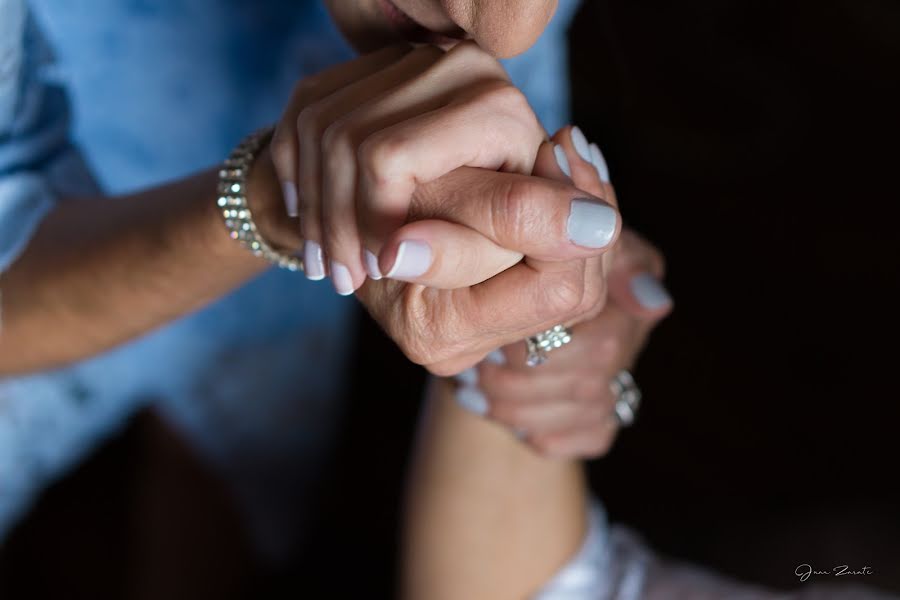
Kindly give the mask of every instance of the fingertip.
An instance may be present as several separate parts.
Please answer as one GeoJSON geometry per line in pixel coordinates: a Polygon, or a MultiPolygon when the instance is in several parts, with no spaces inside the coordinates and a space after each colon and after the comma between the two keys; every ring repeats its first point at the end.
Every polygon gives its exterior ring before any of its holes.
{"type": "Polygon", "coordinates": [[[398,279],[412,279],[423,276],[431,267],[433,260],[433,253],[430,245],[423,240],[408,239],[400,241],[395,251],[382,256],[379,265],[387,278],[398,279]],[[390,254],[394,255],[389,259],[387,258],[390,254]]]}
{"type": "Polygon", "coordinates": [[[568,238],[573,244],[587,248],[596,249],[606,249],[617,239],[620,229],[620,217],[615,207],[597,198],[579,197],[572,200],[570,206],[570,212],[566,224],[568,238]]]}
{"type": "Polygon", "coordinates": [[[575,150],[581,159],[590,164],[593,164],[592,159],[589,142],[581,129],[577,126],[573,126],[570,131],[572,144],[575,150]]]}
{"type": "Polygon", "coordinates": [[[325,270],[325,258],[321,245],[314,241],[310,240],[305,240],[303,250],[304,270],[307,278],[314,281],[318,281],[324,279],[326,275],[325,270]]]}
{"type": "Polygon", "coordinates": [[[559,168],[567,177],[571,177],[571,169],[564,148],[558,144],[554,144],[553,150],[556,161],[559,168]]]}
{"type": "Polygon", "coordinates": [[[629,282],[629,288],[633,297],[640,306],[649,311],[657,311],[670,310],[674,303],[671,295],[662,283],[653,275],[647,272],[643,272],[632,276],[629,282]]]}
{"type": "Polygon", "coordinates": [[[604,157],[597,144],[591,143],[589,147],[592,158],[592,162],[602,182],[606,183],[610,183],[610,178],[608,166],[604,157]]]}
{"type": "Polygon", "coordinates": [[[329,267],[333,284],[336,292],[340,295],[345,296],[351,295],[355,292],[356,288],[353,281],[353,277],[348,267],[344,264],[331,259],[329,267]]]}
{"type": "Polygon", "coordinates": [[[507,361],[505,355],[501,349],[496,349],[487,354],[484,360],[489,363],[499,365],[505,365],[507,361]]]}
{"type": "Polygon", "coordinates": [[[657,276],[649,271],[643,270],[610,275],[609,290],[610,295],[626,313],[639,320],[650,323],[654,323],[666,317],[674,308],[674,302],[671,295],[657,276]]]}
{"type": "Polygon", "coordinates": [[[383,273],[380,267],[378,258],[374,253],[367,249],[363,249],[363,263],[368,276],[374,280],[379,280],[383,278],[383,273]]]}

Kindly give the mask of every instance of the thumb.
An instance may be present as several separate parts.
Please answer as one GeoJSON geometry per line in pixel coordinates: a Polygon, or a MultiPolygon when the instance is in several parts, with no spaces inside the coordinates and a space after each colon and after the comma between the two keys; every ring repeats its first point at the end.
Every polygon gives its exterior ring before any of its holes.
{"type": "Polygon", "coordinates": [[[626,312],[641,320],[658,321],[667,315],[673,308],[673,299],[662,283],[665,267],[663,256],[652,244],[632,230],[625,227],[621,233],[618,245],[615,249],[608,278],[609,292],[610,299],[626,312]]]}

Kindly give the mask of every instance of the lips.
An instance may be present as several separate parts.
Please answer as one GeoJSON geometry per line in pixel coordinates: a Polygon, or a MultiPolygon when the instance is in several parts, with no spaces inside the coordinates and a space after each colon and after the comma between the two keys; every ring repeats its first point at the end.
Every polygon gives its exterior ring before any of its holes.
{"type": "Polygon", "coordinates": [[[461,31],[457,34],[438,33],[428,29],[421,25],[396,6],[392,0],[377,0],[380,8],[394,29],[405,39],[411,42],[441,45],[453,44],[467,37],[465,33],[461,31]]]}

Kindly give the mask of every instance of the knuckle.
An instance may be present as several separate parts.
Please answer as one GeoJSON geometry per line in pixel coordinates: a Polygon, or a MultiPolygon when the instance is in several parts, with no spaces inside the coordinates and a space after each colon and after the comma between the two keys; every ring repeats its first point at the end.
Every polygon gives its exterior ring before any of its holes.
{"type": "Polygon", "coordinates": [[[552,285],[544,286],[543,291],[542,305],[547,312],[547,318],[559,318],[565,320],[566,317],[579,313],[584,301],[585,289],[583,278],[574,273],[567,273],[553,281],[552,285]]]}
{"type": "Polygon", "coordinates": [[[608,364],[613,362],[620,356],[622,349],[622,342],[617,336],[611,335],[605,335],[594,341],[594,353],[598,362],[602,364],[608,364]]]}
{"type": "Polygon", "coordinates": [[[483,69],[487,69],[492,72],[505,72],[497,59],[473,41],[467,41],[458,44],[445,54],[444,62],[457,66],[462,66],[458,63],[462,63],[470,69],[476,67],[483,69]]]}
{"type": "Polygon", "coordinates": [[[439,319],[438,308],[435,304],[424,300],[417,286],[405,285],[402,296],[395,305],[391,335],[400,349],[413,363],[425,366],[439,364],[463,353],[459,343],[452,334],[454,326],[439,319]]]}
{"type": "Polygon", "coordinates": [[[353,154],[353,143],[352,128],[350,124],[344,121],[338,121],[327,126],[322,135],[322,146],[323,154],[327,157],[337,157],[344,158],[353,154]]]}
{"type": "Polygon", "coordinates": [[[520,90],[507,82],[503,82],[502,85],[491,86],[480,94],[479,100],[494,107],[504,112],[518,116],[525,116],[528,121],[536,120],[534,113],[528,100],[524,93],[520,90]]]}
{"type": "Polygon", "coordinates": [[[363,174],[372,185],[379,186],[385,186],[393,179],[404,163],[405,140],[394,136],[377,134],[367,138],[359,147],[359,163],[363,174]]]}
{"type": "Polygon", "coordinates": [[[491,209],[491,227],[498,236],[509,240],[513,243],[520,245],[538,230],[539,224],[538,217],[532,209],[532,199],[535,192],[534,185],[529,179],[521,178],[512,178],[497,188],[497,195],[491,209]]]}
{"type": "Polygon", "coordinates": [[[578,402],[588,406],[592,405],[602,398],[603,394],[603,382],[596,376],[590,377],[582,377],[577,379],[573,391],[573,396],[578,402]]]}
{"type": "Polygon", "coordinates": [[[403,354],[412,362],[419,365],[432,365],[439,362],[440,358],[428,342],[430,336],[422,335],[417,332],[417,328],[408,326],[394,338],[403,354]]]}
{"type": "Polygon", "coordinates": [[[296,125],[297,133],[301,140],[311,140],[317,138],[320,133],[321,127],[320,123],[322,119],[322,108],[315,104],[304,107],[298,114],[296,120],[296,125]]]}

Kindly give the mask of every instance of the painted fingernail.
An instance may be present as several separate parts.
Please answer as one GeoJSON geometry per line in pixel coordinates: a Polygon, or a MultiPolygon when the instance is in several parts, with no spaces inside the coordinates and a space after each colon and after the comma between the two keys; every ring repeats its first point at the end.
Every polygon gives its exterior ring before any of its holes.
{"type": "Polygon", "coordinates": [[[554,145],[554,153],[557,163],[559,167],[565,175],[571,177],[571,172],[569,163],[564,150],[559,144],[554,145]]]}
{"type": "Polygon", "coordinates": [[[384,277],[400,279],[413,278],[423,275],[431,266],[433,260],[431,247],[425,242],[417,240],[407,240],[400,243],[397,253],[394,264],[384,277]]]}
{"type": "Polygon", "coordinates": [[[586,137],[579,127],[576,126],[571,129],[571,139],[576,151],[583,160],[589,163],[592,163],[591,151],[586,137]]]}
{"type": "Polygon", "coordinates": [[[506,365],[506,358],[503,352],[499,348],[489,353],[485,358],[485,360],[491,363],[499,365],[506,365]]]}
{"type": "Polygon", "coordinates": [[[610,182],[609,170],[607,164],[603,155],[599,148],[595,143],[590,143],[590,149],[593,163],[601,180],[606,183],[610,182]]]}
{"type": "Polygon", "coordinates": [[[577,245],[593,248],[601,248],[607,246],[614,237],[618,218],[615,209],[607,204],[584,198],[576,198],[571,203],[570,214],[567,223],[567,232],[570,240],[577,245]]]}
{"type": "Polygon", "coordinates": [[[296,217],[299,215],[298,204],[298,198],[296,188],[294,182],[282,182],[283,198],[287,215],[290,217],[296,217]]]}
{"type": "Polygon", "coordinates": [[[377,256],[365,248],[363,252],[364,256],[364,264],[369,277],[374,280],[380,280],[383,276],[380,270],[377,256]]]}
{"type": "Polygon", "coordinates": [[[338,294],[345,296],[353,294],[354,288],[351,274],[348,268],[343,264],[333,260],[330,263],[330,271],[333,284],[338,294]]]}
{"type": "Polygon", "coordinates": [[[477,415],[484,416],[488,411],[489,405],[487,399],[479,389],[473,386],[461,386],[456,392],[456,401],[462,408],[477,415]]]}
{"type": "Polygon", "coordinates": [[[465,386],[477,386],[478,380],[478,372],[476,367],[472,367],[456,375],[455,379],[461,384],[465,386]]]}
{"type": "Polygon", "coordinates": [[[630,288],[634,296],[641,306],[649,310],[654,310],[668,306],[673,302],[671,296],[659,280],[649,273],[643,273],[633,277],[630,282],[630,288]]]}
{"type": "Polygon", "coordinates": [[[308,279],[316,281],[324,279],[325,275],[325,269],[323,253],[321,246],[316,242],[307,240],[304,244],[303,254],[305,275],[308,279]]]}

